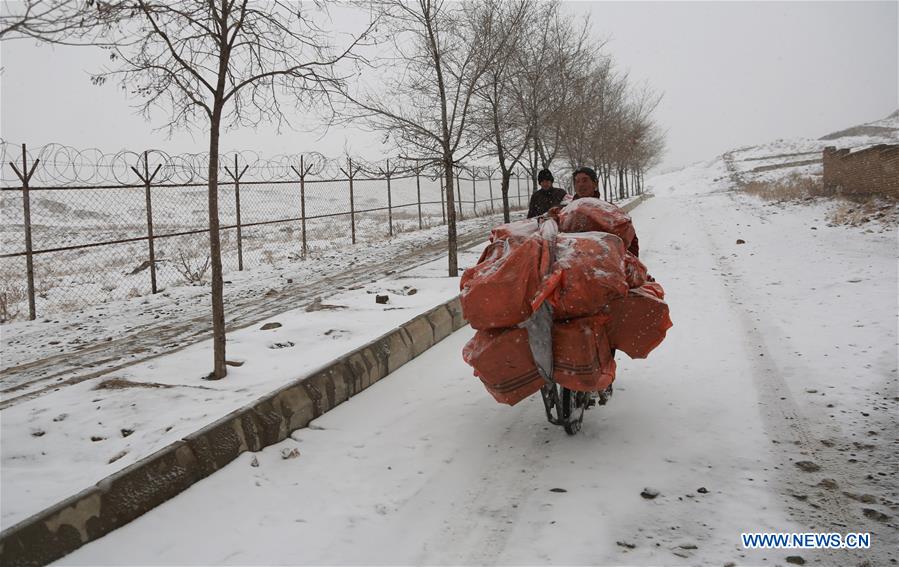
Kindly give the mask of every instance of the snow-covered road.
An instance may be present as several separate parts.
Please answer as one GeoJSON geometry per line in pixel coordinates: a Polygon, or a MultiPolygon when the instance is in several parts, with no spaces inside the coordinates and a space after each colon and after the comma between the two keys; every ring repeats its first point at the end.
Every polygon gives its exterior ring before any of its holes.
{"type": "Polygon", "coordinates": [[[644,362],[620,356],[615,395],[608,406],[588,411],[581,434],[573,437],[546,423],[538,396],[512,408],[496,405],[459,357],[472,332],[468,327],[283,442],[254,455],[249,453],[138,520],[64,558],[59,564],[551,564],[782,564],[788,555],[827,565],[889,564],[897,561],[897,496],[896,231],[826,226],[824,203],[773,205],[730,192],[688,195],[657,187],[657,195],[632,212],[641,243],[641,257],[665,287],[674,325],[664,343],[644,362]],[[741,532],[871,532],[872,549],[859,551],[747,550],[741,545],[741,532]],[[644,487],[660,492],[653,500],[641,496],[644,487]],[[281,458],[296,447],[299,457],[281,458]]]}

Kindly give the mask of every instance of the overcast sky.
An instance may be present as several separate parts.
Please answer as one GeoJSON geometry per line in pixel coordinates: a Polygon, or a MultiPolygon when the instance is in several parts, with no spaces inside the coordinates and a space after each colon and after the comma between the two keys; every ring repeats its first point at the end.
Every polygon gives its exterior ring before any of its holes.
{"type": "MultiPolygon", "coordinates": [[[[609,39],[606,50],[636,82],[645,81],[665,96],[655,116],[667,134],[668,150],[663,164],[669,167],[711,158],[731,148],[791,137],[819,137],[835,130],[885,117],[899,107],[897,2],[718,2],[568,2],[564,9],[580,16],[591,13],[594,36],[609,39]]],[[[171,139],[152,129],[163,121],[148,122],[133,113],[129,101],[115,85],[91,86],[88,76],[104,62],[104,56],[91,48],[40,47],[29,41],[14,41],[0,45],[3,73],[0,82],[0,135],[5,141],[39,146],[50,142],[109,151],[157,148],[172,152],[207,150],[204,132],[180,133],[171,139]]],[[[317,133],[286,131],[276,135],[273,127],[263,126],[256,131],[230,131],[223,138],[222,149],[252,149],[264,155],[317,151],[336,158],[348,147],[354,154],[377,158],[384,152],[377,135],[333,129],[323,138],[317,133]]]]}

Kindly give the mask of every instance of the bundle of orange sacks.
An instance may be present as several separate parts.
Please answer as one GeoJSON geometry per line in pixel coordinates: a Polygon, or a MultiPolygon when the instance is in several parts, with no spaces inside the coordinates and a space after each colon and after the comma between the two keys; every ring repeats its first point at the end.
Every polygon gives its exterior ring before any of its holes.
{"type": "Polygon", "coordinates": [[[463,358],[497,401],[512,405],[537,392],[545,384],[530,346],[526,323],[546,301],[551,309],[552,380],[567,389],[579,391],[602,391],[614,381],[616,368],[613,349],[623,351],[633,358],[644,358],[661,343],[672,324],[662,286],[651,277],[638,257],[637,237],[629,215],[616,206],[596,198],[582,198],[541,218],[514,222],[496,227],[477,265],[462,273],[460,298],[464,316],[477,332],[463,349],[463,358]]]}

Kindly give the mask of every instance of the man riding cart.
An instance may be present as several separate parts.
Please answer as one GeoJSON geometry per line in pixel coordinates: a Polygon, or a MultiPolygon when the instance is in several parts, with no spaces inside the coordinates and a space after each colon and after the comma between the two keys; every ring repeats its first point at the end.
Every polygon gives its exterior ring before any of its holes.
{"type": "Polygon", "coordinates": [[[638,256],[637,236],[630,218],[623,210],[599,198],[596,173],[590,168],[579,168],[574,175],[575,197],[563,207],[556,207],[540,217],[499,226],[492,231],[489,242],[477,265],[463,272],[460,299],[465,317],[477,332],[463,349],[463,357],[497,401],[512,405],[541,390],[548,419],[573,435],[580,427],[584,410],[598,401],[603,405],[608,399],[615,376],[615,352],[620,349],[633,358],[645,358],[664,338],[671,323],[662,287],[651,278],[638,256]]]}

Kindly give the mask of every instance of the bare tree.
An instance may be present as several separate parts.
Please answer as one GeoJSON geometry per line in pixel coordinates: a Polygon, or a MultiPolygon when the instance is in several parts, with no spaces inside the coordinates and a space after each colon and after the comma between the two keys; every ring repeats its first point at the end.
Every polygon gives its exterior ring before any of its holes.
{"type": "Polygon", "coordinates": [[[568,80],[569,94],[565,111],[558,123],[562,131],[562,151],[571,166],[590,165],[596,169],[602,181],[603,196],[608,199],[623,198],[642,183],[642,173],[657,162],[664,147],[663,136],[650,117],[662,98],[645,85],[636,90],[629,85],[627,74],[614,72],[611,58],[597,57],[591,65],[568,80]]]}
{"type": "Polygon", "coordinates": [[[591,67],[604,43],[590,37],[589,17],[579,23],[574,18],[563,14],[558,0],[539,3],[537,13],[528,19],[529,25],[523,36],[523,49],[518,51],[517,80],[513,83],[520,112],[529,123],[530,143],[527,163],[532,183],[532,190],[537,187],[537,174],[539,169],[550,167],[562,145],[563,139],[560,122],[567,115],[570,95],[569,85],[591,67]]]}
{"type": "Polygon", "coordinates": [[[593,77],[593,93],[596,112],[593,135],[589,143],[591,163],[598,171],[602,179],[603,192],[606,198],[610,200],[614,198],[613,187],[613,163],[621,152],[620,146],[622,139],[620,134],[626,110],[628,90],[628,74],[617,74],[610,70],[606,73],[595,73],[593,77]]]}
{"type": "Polygon", "coordinates": [[[604,58],[578,74],[570,77],[567,85],[568,93],[568,103],[565,111],[557,117],[556,125],[561,132],[562,146],[561,151],[566,157],[570,167],[574,169],[581,165],[598,163],[596,156],[601,153],[600,147],[605,126],[604,122],[606,114],[608,84],[611,79],[611,59],[604,58]]]}
{"type": "Polygon", "coordinates": [[[14,37],[30,37],[38,39],[49,36],[55,36],[72,28],[78,20],[63,15],[70,16],[82,2],[74,0],[25,0],[20,2],[6,2],[0,3],[0,39],[10,39],[14,37]]]}
{"type": "Polygon", "coordinates": [[[661,95],[657,94],[646,84],[637,89],[629,89],[627,98],[614,115],[611,132],[613,141],[613,149],[608,153],[609,165],[613,167],[617,178],[617,198],[622,199],[633,193],[630,178],[636,168],[638,157],[654,146],[648,135],[654,126],[651,120],[651,115],[661,100],[661,95]]]}
{"type": "Polygon", "coordinates": [[[361,84],[345,94],[354,110],[348,111],[345,120],[365,119],[372,128],[385,132],[402,153],[402,158],[439,166],[443,173],[445,191],[448,241],[448,273],[452,278],[458,274],[454,167],[477,149],[482,139],[472,127],[473,99],[481,77],[491,63],[492,55],[498,48],[475,31],[473,18],[476,11],[472,5],[441,0],[390,0],[374,4],[389,25],[394,41],[393,72],[399,79],[389,85],[390,94],[385,96],[385,87],[376,88],[361,84]]]}
{"type": "Polygon", "coordinates": [[[497,0],[488,0],[475,6],[471,19],[475,24],[474,32],[483,37],[492,47],[484,52],[483,56],[492,55],[492,61],[487,66],[476,91],[474,126],[481,131],[484,139],[488,141],[486,155],[497,159],[501,176],[501,190],[505,223],[511,220],[508,194],[513,170],[521,161],[530,141],[532,122],[526,119],[516,104],[515,83],[522,80],[522,74],[519,66],[528,22],[538,11],[538,5],[532,0],[516,0],[508,3],[497,0]]]}
{"type": "MultiPolygon", "coordinates": [[[[296,106],[307,109],[329,104],[331,95],[342,87],[343,79],[334,68],[340,63],[361,61],[356,48],[370,35],[374,22],[354,37],[350,36],[338,50],[329,44],[329,35],[315,18],[323,14],[322,5],[296,4],[279,0],[252,3],[248,0],[114,0],[108,3],[78,2],[47,2],[56,8],[39,38],[57,42],[83,42],[87,31],[103,39],[96,42],[108,50],[112,66],[91,78],[98,85],[117,78],[127,93],[138,98],[140,111],[148,117],[159,110],[169,116],[163,128],[203,128],[209,135],[208,184],[208,204],[214,358],[209,380],[226,376],[225,326],[218,198],[219,148],[222,130],[232,126],[252,126],[265,122],[285,123],[281,102],[286,97],[296,106]],[[76,29],[63,24],[81,18],[76,29]],[[53,31],[53,17],[63,26],[53,31]]],[[[29,29],[23,23],[14,29],[22,35],[29,29]]]]}
{"type": "Polygon", "coordinates": [[[128,12],[118,10],[119,2],[115,0],[104,1],[100,0],[20,0],[0,3],[0,40],[25,39],[34,39],[45,42],[68,45],[102,45],[107,43],[103,36],[108,29],[114,18],[124,16],[128,12]]]}

